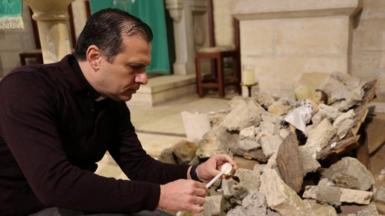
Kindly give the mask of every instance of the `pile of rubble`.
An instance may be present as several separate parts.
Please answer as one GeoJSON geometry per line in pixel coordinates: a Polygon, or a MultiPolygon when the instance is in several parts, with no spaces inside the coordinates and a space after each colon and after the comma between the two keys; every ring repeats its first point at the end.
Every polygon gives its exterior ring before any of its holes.
{"type": "MultiPolygon", "coordinates": [[[[203,160],[216,153],[232,154],[236,158],[248,161],[249,169],[239,168],[232,178],[222,180],[210,189],[210,195],[206,199],[204,215],[223,215],[240,216],[245,215],[272,216],[276,215],[289,216],[330,216],[340,214],[353,216],[380,215],[377,210],[374,201],[385,203],[385,188],[375,188],[373,175],[356,158],[346,156],[346,152],[357,146],[359,135],[358,131],[368,112],[367,104],[374,96],[374,82],[364,83],[348,75],[333,74],[315,89],[311,89],[306,86],[298,86],[295,91],[295,99],[273,97],[267,94],[257,93],[251,98],[234,98],[231,102],[231,110],[212,115],[212,129],[206,133],[198,144],[198,148],[189,147],[189,153],[196,153],[192,163],[203,160]]],[[[168,149],[168,155],[172,155],[176,163],[178,155],[182,155],[180,161],[187,161],[193,158],[193,154],[182,154],[177,150],[168,149]]],[[[179,147],[185,144],[180,142],[179,147]]]]}

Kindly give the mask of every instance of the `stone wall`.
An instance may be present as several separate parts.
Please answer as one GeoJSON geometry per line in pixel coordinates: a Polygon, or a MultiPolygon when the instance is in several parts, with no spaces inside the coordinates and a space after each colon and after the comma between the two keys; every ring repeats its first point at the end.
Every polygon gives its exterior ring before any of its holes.
{"type": "Polygon", "coordinates": [[[385,102],[385,23],[385,1],[379,0],[362,0],[363,10],[356,27],[353,32],[352,66],[351,71],[352,75],[365,79],[369,79],[378,78],[377,92],[379,101],[385,102]]]}
{"type": "Polygon", "coordinates": [[[241,43],[242,61],[242,65],[254,65],[255,73],[259,83],[260,90],[264,91],[273,92],[280,95],[292,92],[293,85],[300,77],[304,73],[318,72],[325,73],[331,73],[338,72],[347,73],[348,67],[347,59],[348,51],[348,45],[349,21],[346,16],[332,16],[328,17],[281,18],[277,19],[264,19],[241,21],[241,35],[252,35],[252,37],[242,37],[241,43]]]}
{"type": "Polygon", "coordinates": [[[19,57],[19,53],[25,50],[29,50],[34,49],[35,44],[33,35],[32,30],[30,14],[27,7],[23,6],[23,10],[24,30],[0,30],[0,76],[3,76],[14,68],[20,65],[19,57]]]}
{"type": "Polygon", "coordinates": [[[359,0],[309,0],[305,1],[299,0],[245,0],[238,3],[233,11],[233,15],[240,20],[241,60],[241,64],[246,66],[252,65],[259,84],[259,90],[283,96],[291,96],[297,80],[305,73],[322,73],[329,74],[338,72],[343,73],[349,73],[352,30],[352,17],[355,17],[360,7],[359,0]]]}

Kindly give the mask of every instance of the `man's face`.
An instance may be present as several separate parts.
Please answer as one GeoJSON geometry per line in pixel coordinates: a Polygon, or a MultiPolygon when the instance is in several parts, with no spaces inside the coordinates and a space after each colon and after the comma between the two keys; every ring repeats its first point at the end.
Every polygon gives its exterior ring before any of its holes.
{"type": "Polygon", "coordinates": [[[115,56],[111,62],[108,62],[107,57],[103,55],[100,63],[100,67],[97,73],[96,78],[99,87],[98,91],[108,97],[118,101],[126,101],[130,100],[133,94],[139,89],[140,85],[147,84],[148,78],[145,72],[146,66],[150,64],[151,58],[151,48],[150,44],[140,36],[134,36],[123,36],[123,50],[115,56]]]}

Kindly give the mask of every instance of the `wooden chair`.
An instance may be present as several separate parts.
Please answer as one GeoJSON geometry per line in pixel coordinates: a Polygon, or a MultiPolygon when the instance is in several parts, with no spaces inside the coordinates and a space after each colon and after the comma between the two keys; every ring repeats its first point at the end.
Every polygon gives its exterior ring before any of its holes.
{"type": "Polygon", "coordinates": [[[196,54],[195,62],[196,66],[196,76],[197,94],[202,98],[205,89],[217,89],[219,92],[219,96],[224,97],[225,95],[225,87],[228,85],[235,85],[237,91],[240,93],[241,90],[240,85],[240,69],[239,46],[239,22],[231,16],[231,10],[236,0],[209,0],[209,28],[212,31],[210,41],[213,46],[199,49],[196,54]],[[202,60],[209,60],[214,62],[212,69],[210,74],[202,74],[202,60]],[[231,59],[233,68],[232,73],[227,73],[226,63],[231,59]]]}

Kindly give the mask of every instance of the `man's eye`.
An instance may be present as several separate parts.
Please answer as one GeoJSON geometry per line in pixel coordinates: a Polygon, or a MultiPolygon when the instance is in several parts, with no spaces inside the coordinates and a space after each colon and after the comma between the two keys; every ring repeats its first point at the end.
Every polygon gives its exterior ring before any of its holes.
{"type": "Polygon", "coordinates": [[[131,67],[135,70],[138,70],[142,68],[142,66],[133,66],[131,67]]]}

